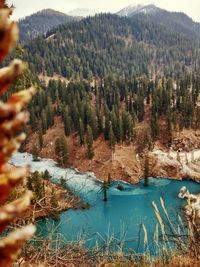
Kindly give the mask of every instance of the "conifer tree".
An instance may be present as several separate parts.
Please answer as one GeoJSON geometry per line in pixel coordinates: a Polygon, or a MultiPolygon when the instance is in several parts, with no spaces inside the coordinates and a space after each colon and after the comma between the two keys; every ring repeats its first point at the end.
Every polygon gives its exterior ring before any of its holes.
{"type": "Polygon", "coordinates": [[[46,116],[47,126],[48,128],[52,126],[53,126],[54,122],[54,115],[53,106],[52,102],[50,98],[48,98],[48,101],[46,109],[46,116]]]}
{"type": "Polygon", "coordinates": [[[38,156],[39,152],[37,146],[34,144],[33,144],[31,149],[31,153],[33,157],[33,161],[37,161],[38,160],[38,156]]]}
{"type": "Polygon", "coordinates": [[[93,142],[93,135],[91,127],[88,125],[87,130],[87,138],[86,136],[87,140],[87,155],[88,159],[92,159],[94,157],[93,142]]]}
{"type": "Polygon", "coordinates": [[[71,121],[67,107],[65,110],[64,108],[63,115],[63,119],[65,134],[67,136],[69,136],[71,132],[71,121]]]}
{"type": "Polygon", "coordinates": [[[43,173],[43,179],[48,180],[52,177],[51,176],[48,170],[44,170],[46,171],[43,173]]]}
{"type": "Polygon", "coordinates": [[[151,121],[151,130],[152,140],[155,141],[156,141],[159,135],[159,127],[158,123],[157,114],[152,114],[151,121]]]}
{"type": "Polygon", "coordinates": [[[40,149],[42,149],[43,143],[43,134],[42,129],[41,122],[39,123],[38,136],[40,149]]]}
{"type": "Polygon", "coordinates": [[[96,110],[97,118],[97,131],[98,135],[102,133],[103,131],[103,117],[100,110],[98,109],[96,110]]]}
{"type": "Polygon", "coordinates": [[[65,188],[67,183],[66,184],[66,180],[63,176],[62,178],[61,176],[60,181],[61,186],[65,188]]]}
{"type": "Polygon", "coordinates": [[[121,142],[123,139],[123,127],[121,115],[119,114],[118,118],[117,119],[117,128],[116,135],[115,133],[117,143],[121,142]]]}
{"type": "Polygon", "coordinates": [[[68,163],[68,149],[66,139],[64,135],[62,136],[61,137],[61,152],[63,164],[65,167],[68,163]]]}
{"type": "Polygon", "coordinates": [[[170,111],[167,115],[167,126],[168,140],[168,146],[170,147],[172,143],[172,137],[173,139],[172,132],[172,118],[171,113],[170,111]]]}
{"type": "MultiPolygon", "coordinates": [[[[41,176],[38,171],[37,171],[33,173],[31,177],[32,183],[32,189],[35,194],[35,196],[37,200],[41,200],[42,199],[44,194],[43,187],[43,182],[41,176]]],[[[28,186],[30,187],[30,183],[28,186]]]]}
{"type": "Polygon", "coordinates": [[[142,149],[143,151],[146,147],[150,152],[153,148],[153,145],[151,137],[151,132],[149,127],[148,127],[144,129],[144,140],[142,149]]]}
{"type": "Polygon", "coordinates": [[[57,197],[55,191],[55,190],[56,189],[52,188],[50,201],[51,207],[52,210],[50,215],[52,218],[53,219],[57,221],[58,219],[59,221],[59,213],[57,209],[58,207],[58,202],[57,197]]]}
{"type": "Polygon", "coordinates": [[[104,136],[107,141],[109,138],[110,121],[110,113],[108,108],[106,104],[105,109],[105,121],[104,132],[104,136]]]}
{"type": "Polygon", "coordinates": [[[55,152],[57,159],[58,163],[62,165],[62,166],[66,166],[68,163],[68,149],[66,139],[64,135],[60,137],[58,137],[55,141],[55,152]]]}
{"type": "Polygon", "coordinates": [[[28,190],[31,191],[33,191],[33,184],[31,175],[27,177],[27,181],[26,185],[28,190]]]}
{"type": "Polygon", "coordinates": [[[55,143],[55,153],[58,161],[60,164],[60,155],[61,147],[60,138],[56,138],[55,143]]]}
{"type": "Polygon", "coordinates": [[[115,139],[116,141],[115,136],[113,132],[112,124],[110,125],[109,134],[109,145],[113,152],[115,149],[115,141],[116,143],[115,139]]]}
{"type": "Polygon", "coordinates": [[[44,135],[46,133],[47,129],[47,121],[46,117],[45,112],[46,111],[42,110],[41,122],[42,132],[44,135]]]}
{"type": "Polygon", "coordinates": [[[34,106],[31,106],[30,111],[30,124],[33,130],[35,130],[37,127],[37,119],[34,108],[32,107],[34,106]]]}
{"type": "Polygon", "coordinates": [[[83,123],[81,118],[80,117],[79,121],[78,134],[79,132],[80,144],[83,145],[84,143],[84,133],[85,135],[84,127],[83,123]]]}

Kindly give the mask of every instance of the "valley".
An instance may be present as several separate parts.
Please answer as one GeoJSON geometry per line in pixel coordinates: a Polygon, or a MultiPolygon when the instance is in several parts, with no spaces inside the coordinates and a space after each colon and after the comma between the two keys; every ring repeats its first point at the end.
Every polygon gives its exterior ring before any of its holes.
{"type": "Polygon", "coordinates": [[[53,2],[48,5],[31,3],[33,14],[19,19],[17,23],[10,21],[15,10],[14,5],[10,6],[3,0],[0,4],[0,59],[4,60],[0,73],[0,266],[7,267],[29,266],[60,267],[99,267],[136,266],[182,267],[199,266],[200,252],[200,76],[200,24],[182,12],[184,6],[177,11],[169,11],[152,4],[131,5],[111,12],[99,12],[95,5],[71,3],[67,10],[58,5],[59,12],[53,9],[53,2]],[[4,67],[13,61],[8,67],[4,67]]]}

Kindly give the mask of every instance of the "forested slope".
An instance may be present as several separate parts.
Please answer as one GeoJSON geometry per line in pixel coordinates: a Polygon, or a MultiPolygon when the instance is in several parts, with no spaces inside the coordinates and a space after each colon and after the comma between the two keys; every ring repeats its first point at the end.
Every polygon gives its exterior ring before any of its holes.
{"type": "Polygon", "coordinates": [[[63,13],[51,9],[47,9],[36,13],[23,19],[19,20],[20,37],[20,41],[23,45],[24,44],[32,40],[40,35],[46,34],[48,31],[62,24],[66,24],[67,23],[76,20],[77,18],[70,16],[67,15],[63,13]]]}
{"type": "Polygon", "coordinates": [[[116,15],[107,14],[103,14],[88,18],[81,21],[60,26],[57,30],[51,31],[47,34],[46,38],[39,38],[30,43],[26,48],[25,58],[30,64],[31,68],[36,70],[37,73],[44,73],[51,77],[56,73],[68,78],[78,76],[87,79],[94,76],[103,77],[115,74],[126,77],[161,74],[175,76],[182,72],[192,68],[194,69],[199,66],[199,44],[197,40],[159,24],[155,23],[143,14],[135,16],[132,18],[120,17],[116,15]]]}

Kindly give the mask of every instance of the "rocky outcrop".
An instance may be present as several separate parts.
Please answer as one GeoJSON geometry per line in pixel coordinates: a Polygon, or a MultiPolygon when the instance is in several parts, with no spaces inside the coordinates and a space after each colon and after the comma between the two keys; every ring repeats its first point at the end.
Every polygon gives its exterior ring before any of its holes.
{"type": "Polygon", "coordinates": [[[150,154],[155,163],[154,167],[152,169],[152,176],[161,177],[167,177],[177,179],[192,179],[198,182],[200,182],[200,150],[196,150],[189,152],[184,151],[180,152],[177,152],[172,150],[168,152],[167,152],[160,150],[155,150],[150,154]]]}

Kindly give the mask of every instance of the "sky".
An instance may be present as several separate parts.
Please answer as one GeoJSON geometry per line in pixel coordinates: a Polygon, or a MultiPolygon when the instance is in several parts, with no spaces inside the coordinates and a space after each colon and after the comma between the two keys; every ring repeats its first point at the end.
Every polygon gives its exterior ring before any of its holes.
{"type": "Polygon", "coordinates": [[[16,8],[14,16],[14,19],[22,18],[43,9],[50,8],[60,11],[64,13],[67,13],[72,10],[78,8],[84,8],[97,10],[99,12],[112,12],[117,11],[129,5],[146,4],[150,4],[148,3],[154,4],[159,7],[171,11],[181,11],[192,17],[195,21],[200,22],[200,0],[155,0],[151,1],[145,0],[8,0],[7,3],[13,3],[16,8]]]}

